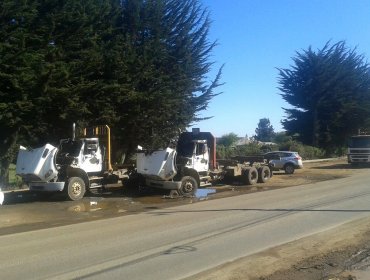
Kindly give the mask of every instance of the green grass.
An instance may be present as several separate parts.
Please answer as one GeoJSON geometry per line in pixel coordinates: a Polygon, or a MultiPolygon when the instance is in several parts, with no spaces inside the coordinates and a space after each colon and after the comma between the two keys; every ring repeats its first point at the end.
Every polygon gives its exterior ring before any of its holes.
{"type": "Polygon", "coordinates": [[[8,171],[9,169],[8,179],[5,186],[3,186],[7,189],[13,189],[21,187],[22,181],[20,177],[16,175],[16,165],[14,164],[10,164],[8,171]]]}

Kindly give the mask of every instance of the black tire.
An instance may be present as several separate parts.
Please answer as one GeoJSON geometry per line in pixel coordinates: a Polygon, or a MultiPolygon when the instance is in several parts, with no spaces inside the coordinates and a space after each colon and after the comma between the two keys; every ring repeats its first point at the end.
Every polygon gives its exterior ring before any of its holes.
{"type": "Polygon", "coordinates": [[[190,176],[184,176],[181,180],[181,186],[179,190],[178,191],[180,195],[187,196],[194,196],[198,188],[198,185],[197,180],[190,176]]]}
{"type": "Polygon", "coordinates": [[[85,194],[86,190],[86,187],[84,181],[79,177],[73,177],[69,178],[65,189],[67,197],[71,200],[74,201],[82,199],[85,194]]]}
{"type": "Polygon", "coordinates": [[[267,166],[261,166],[258,170],[258,182],[261,183],[266,183],[271,177],[270,168],[267,166]]]}
{"type": "Polygon", "coordinates": [[[249,185],[253,185],[257,183],[258,179],[258,172],[256,168],[255,167],[251,167],[245,170],[244,171],[242,175],[242,182],[245,184],[249,185]]]}
{"type": "Polygon", "coordinates": [[[293,164],[287,164],[284,166],[284,170],[286,174],[293,174],[295,170],[295,168],[293,164]]]}

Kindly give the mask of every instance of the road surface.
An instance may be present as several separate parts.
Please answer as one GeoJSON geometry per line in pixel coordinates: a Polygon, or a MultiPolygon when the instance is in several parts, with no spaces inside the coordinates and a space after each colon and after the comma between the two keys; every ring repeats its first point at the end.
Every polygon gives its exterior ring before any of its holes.
{"type": "Polygon", "coordinates": [[[287,242],[330,229],[347,222],[370,216],[370,189],[368,183],[370,171],[364,169],[355,176],[341,179],[264,192],[206,201],[164,209],[160,209],[140,214],[34,231],[0,236],[0,270],[2,279],[132,279],[182,279],[219,265],[287,242]]]}

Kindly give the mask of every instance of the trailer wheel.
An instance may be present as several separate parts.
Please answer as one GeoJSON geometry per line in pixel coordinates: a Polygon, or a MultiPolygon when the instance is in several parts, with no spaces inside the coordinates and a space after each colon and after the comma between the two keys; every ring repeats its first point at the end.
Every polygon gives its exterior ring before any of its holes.
{"type": "Polygon", "coordinates": [[[284,168],[286,174],[293,174],[295,170],[294,165],[290,163],[289,163],[285,165],[284,168]]]}
{"type": "Polygon", "coordinates": [[[249,185],[253,185],[257,183],[258,179],[258,172],[256,168],[254,167],[250,167],[243,172],[242,177],[242,182],[249,185]]]}
{"type": "Polygon", "coordinates": [[[196,180],[193,177],[189,176],[184,176],[181,180],[181,186],[179,190],[180,195],[190,196],[194,196],[198,188],[198,184],[196,180]]]}
{"type": "Polygon", "coordinates": [[[81,178],[77,177],[70,177],[68,180],[68,184],[66,190],[67,197],[71,200],[75,201],[78,200],[82,199],[86,191],[86,187],[84,182],[81,178]]]}
{"type": "Polygon", "coordinates": [[[270,172],[270,168],[266,166],[261,166],[258,170],[258,182],[261,183],[265,183],[269,180],[271,176],[270,172]]]}

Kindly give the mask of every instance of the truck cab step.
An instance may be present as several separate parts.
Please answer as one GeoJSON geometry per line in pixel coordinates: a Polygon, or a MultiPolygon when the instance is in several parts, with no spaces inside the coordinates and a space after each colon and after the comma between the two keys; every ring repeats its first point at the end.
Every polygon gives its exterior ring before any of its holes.
{"type": "Polygon", "coordinates": [[[201,182],[200,184],[200,188],[201,186],[202,188],[211,186],[213,185],[209,182],[201,182]]]}

